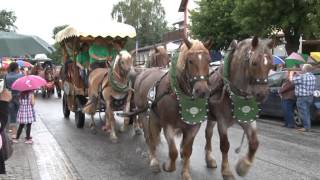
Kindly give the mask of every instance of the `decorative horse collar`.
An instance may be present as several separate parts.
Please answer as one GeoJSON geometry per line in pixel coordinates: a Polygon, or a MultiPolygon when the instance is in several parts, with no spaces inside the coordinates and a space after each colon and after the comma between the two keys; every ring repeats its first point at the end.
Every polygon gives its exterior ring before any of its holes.
{"type": "MultiPolygon", "coordinates": [[[[234,93],[231,89],[231,83],[229,79],[229,69],[232,57],[233,54],[230,55],[230,53],[234,53],[235,49],[230,49],[226,54],[224,58],[223,73],[223,77],[224,85],[229,93],[229,98],[231,99],[233,108],[232,109],[232,114],[234,119],[236,119],[240,123],[250,123],[255,121],[259,117],[258,113],[259,113],[258,103],[257,102],[253,96],[241,96],[234,93]]],[[[241,90],[235,87],[234,88],[236,89],[241,92],[243,92],[241,90]]],[[[249,58],[248,60],[249,62],[250,57],[246,57],[249,58]]]]}
{"type": "Polygon", "coordinates": [[[107,77],[109,77],[109,81],[112,89],[117,92],[120,93],[127,93],[131,88],[131,84],[132,84],[131,80],[128,80],[127,84],[124,84],[126,85],[121,84],[114,79],[114,75],[113,75],[115,63],[116,63],[116,59],[112,61],[112,64],[110,68],[109,66],[108,72],[109,76],[107,77]]]}
{"type": "MultiPolygon", "coordinates": [[[[181,117],[181,118],[185,123],[193,125],[201,123],[207,119],[207,114],[208,110],[207,99],[203,98],[196,98],[185,95],[181,90],[178,84],[177,79],[176,69],[177,59],[179,57],[173,57],[172,60],[172,65],[171,65],[169,73],[170,77],[170,83],[172,91],[176,94],[178,103],[179,105],[179,113],[181,117]]],[[[203,77],[195,77],[191,79],[193,80],[193,81],[206,79],[203,77]]]]}

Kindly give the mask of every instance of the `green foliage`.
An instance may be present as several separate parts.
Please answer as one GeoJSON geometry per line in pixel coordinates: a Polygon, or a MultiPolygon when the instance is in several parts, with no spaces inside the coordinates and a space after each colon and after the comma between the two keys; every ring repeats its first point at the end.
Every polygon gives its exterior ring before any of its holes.
{"type": "MultiPolygon", "coordinates": [[[[63,55],[61,45],[60,47],[59,43],[55,43],[53,46],[56,50],[56,51],[48,55],[48,57],[52,59],[55,64],[60,64],[62,63],[63,55]]],[[[68,26],[69,25],[62,25],[60,26],[56,26],[53,30],[53,38],[55,38],[55,35],[60,31],[68,26]]]]}
{"type": "MultiPolygon", "coordinates": [[[[140,47],[157,43],[161,42],[162,37],[163,33],[167,31],[167,23],[165,20],[165,12],[160,0],[124,0],[126,1],[121,1],[117,4],[113,6],[113,9],[111,14],[113,18],[120,22],[124,22],[124,23],[132,25],[136,29],[137,33],[137,38],[140,47]]],[[[134,40],[129,40],[127,44],[127,49],[134,49],[134,40]]]]}
{"type": "Polygon", "coordinates": [[[304,39],[319,37],[320,21],[320,1],[316,0],[283,0],[279,1],[261,0],[200,0],[199,5],[199,9],[191,12],[192,27],[192,31],[196,36],[201,37],[213,36],[214,37],[218,47],[223,47],[223,39],[229,43],[232,38],[240,39],[254,35],[258,35],[262,37],[269,37],[276,30],[282,30],[285,34],[285,38],[287,42],[286,48],[288,52],[295,51],[298,49],[299,40],[299,36],[303,34],[304,39]]]}
{"type": "Polygon", "coordinates": [[[2,10],[0,12],[0,31],[4,31],[8,32],[11,31],[15,31],[17,28],[14,24],[17,18],[15,15],[16,14],[12,11],[2,10]]]}
{"type": "Polygon", "coordinates": [[[199,8],[194,10],[190,12],[191,14],[191,20],[192,24],[191,29],[192,34],[197,38],[202,39],[206,39],[210,37],[213,38],[214,44],[214,49],[219,49],[228,46],[232,39],[238,38],[243,36],[246,34],[240,34],[240,28],[239,24],[235,22],[232,16],[232,12],[235,7],[234,0],[202,0],[198,2],[199,8]]]}

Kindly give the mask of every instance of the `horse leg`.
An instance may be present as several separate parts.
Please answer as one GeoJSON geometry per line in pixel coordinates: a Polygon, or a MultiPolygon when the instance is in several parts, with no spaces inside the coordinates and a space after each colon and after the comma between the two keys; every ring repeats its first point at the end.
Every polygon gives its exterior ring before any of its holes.
{"type": "Polygon", "coordinates": [[[228,128],[226,124],[222,123],[223,119],[219,119],[218,122],[218,129],[220,140],[220,148],[222,155],[222,163],[221,172],[224,180],[235,180],[235,178],[230,169],[229,163],[228,160],[228,153],[230,146],[228,138],[227,131],[228,128]]]}
{"type": "Polygon", "coordinates": [[[106,100],[106,108],[105,112],[108,116],[108,121],[106,121],[106,124],[105,126],[108,127],[108,123],[107,122],[109,122],[110,130],[110,138],[113,143],[116,143],[118,140],[118,138],[116,134],[116,130],[115,127],[116,129],[115,120],[113,114],[113,112],[111,108],[111,104],[110,100],[106,100]]]}
{"type": "MultiPolygon", "coordinates": [[[[131,103],[130,103],[132,95],[132,91],[129,91],[126,99],[124,110],[124,112],[128,112],[130,111],[130,107],[131,103]]],[[[124,120],[124,124],[121,126],[120,131],[123,132],[127,130],[129,125],[130,118],[129,117],[125,117],[124,120]]]]}
{"type": "Polygon", "coordinates": [[[159,123],[158,124],[155,120],[151,119],[156,117],[149,116],[149,114],[148,113],[144,113],[139,115],[139,120],[141,120],[144,132],[144,135],[148,148],[149,157],[150,163],[149,165],[151,169],[154,173],[157,173],[161,171],[160,167],[159,162],[156,156],[156,148],[160,141],[160,137],[161,127],[159,123]]]}
{"type": "Polygon", "coordinates": [[[183,161],[182,176],[182,180],[192,180],[190,173],[189,167],[190,161],[190,157],[192,153],[192,151],[194,139],[196,135],[200,128],[200,125],[190,128],[185,131],[183,131],[183,142],[184,142],[182,146],[183,147],[182,151],[183,157],[183,161]]]}
{"type": "Polygon", "coordinates": [[[141,122],[140,117],[139,119],[136,115],[136,117],[132,117],[134,118],[133,122],[134,132],[135,130],[135,135],[141,135],[142,134],[141,125],[140,126],[141,122]]]}
{"type": "Polygon", "coordinates": [[[252,164],[254,159],[254,157],[259,145],[259,142],[257,137],[256,126],[256,122],[254,122],[250,124],[240,124],[246,134],[248,141],[249,147],[248,152],[244,157],[239,160],[236,166],[236,170],[239,176],[245,176],[248,172],[248,171],[252,164]]]}
{"type": "Polygon", "coordinates": [[[97,134],[96,125],[94,119],[94,114],[89,115],[91,116],[91,122],[90,127],[91,131],[93,134],[97,134]]]}
{"type": "Polygon", "coordinates": [[[164,171],[170,172],[175,171],[176,167],[176,162],[175,164],[178,154],[178,152],[176,147],[174,138],[175,136],[175,130],[169,125],[167,125],[164,129],[164,134],[168,144],[169,152],[169,159],[165,164],[164,162],[163,167],[164,171]]]}
{"type": "Polygon", "coordinates": [[[211,154],[212,152],[212,143],[213,129],[215,125],[215,123],[209,115],[209,119],[207,120],[207,124],[205,132],[206,141],[205,150],[205,157],[206,163],[208,168],[217,168],[217,165],[215,160],[212,156],[211,154]]]}

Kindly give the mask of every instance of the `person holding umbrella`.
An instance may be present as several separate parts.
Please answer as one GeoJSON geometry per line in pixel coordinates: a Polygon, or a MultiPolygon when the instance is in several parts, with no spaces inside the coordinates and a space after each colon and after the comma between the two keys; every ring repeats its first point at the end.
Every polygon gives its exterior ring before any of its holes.
{"type": "Polygon", "coordinates": [[[18,64],[15,62],[11,62],[8,68],[8,73],[5,77],[5,87],[9,90],[10,90],[12,94],[12,98],[10,102],[9,103],[9,117],[10,127],[8,127],[12,130],[12,134],[15,135],[16,133],[16,117],[19,107],[19,95],[20,95],[19,91],[13,90],[12,88],[12,84],[19,78],[24,76],[20,73],[18,64]]]}
{"type": "Polygon", "coordinates": [[[17,143],[24,127],[25,125],[26,127],[26,139],[25,143],[28,144],[32,144],[33,142],[31,136],[30,137],[31,131],[31,127],[32,123],[36,120],[34,107],[35,101],[33,91],[46,84],[46,81],[42,78],[38,76],[31,75],[29,76],[25,76],[16,80],[12,85],[12,89],[17,90],[21,92],[20,95],[19,102],[20,104],[19,109],[17,115],[17,122],[19,123],[19,127],[16,136],[13,140],[14,143],[17,143]]]}

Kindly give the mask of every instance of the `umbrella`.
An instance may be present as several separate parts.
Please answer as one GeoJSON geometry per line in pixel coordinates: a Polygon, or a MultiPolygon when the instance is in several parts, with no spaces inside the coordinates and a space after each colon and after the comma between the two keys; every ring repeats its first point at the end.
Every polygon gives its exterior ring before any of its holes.
{"type": "Polygon", "coordinates": [[[12,88],[13,90],[22,91],[34,90],[39,88],[47,84],[46,80],[40,77],[41,76],[31,75],[27,75],[29,76],[24,76],[20,78],[19,78],[12,84],[12,88]]]}
{"type": "Polygon", "coordinates": [[[302,64],[306,63],[307,59],[304,58],[307,58],[303,55],[293,52],[294,53],[292,53],[285,59],[285,63],[287,68],[291,68],[295,66],[296,65],[302,64]]]}
{"type": "Polygon", "coordinates": [[[317,62],[320,62],[320,52],[311,52],[310,55],[313,59],[314,60],[317,62]]]}
{"type": "Polygon", "coordinates": [[[54,48],[43,40],[36,36],[30,36],[26,35],[18,34],[14,32],[0,32],[0,56],[22,56],[40,53],[52,53],[54,50],[54,48]]]}
{"type": "Polygon", "coordinates": [[[21,60],[17,60],[16,63],[21,67],[32,67],[33,65],[31,63],[21,60]]]}
{"type": "Polygon", "coordinates": [[[281,60],[283,59],[278,56],[274,55],[273,56],[273,64],[276,64],[274,65],[279,64],[285,64],[284,60],[281,60]]]}

